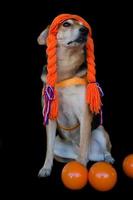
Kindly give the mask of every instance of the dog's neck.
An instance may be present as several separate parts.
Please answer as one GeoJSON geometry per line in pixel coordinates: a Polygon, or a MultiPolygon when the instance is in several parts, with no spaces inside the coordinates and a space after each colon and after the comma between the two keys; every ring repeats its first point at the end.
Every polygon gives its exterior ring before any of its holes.
{"type": "Polygon", "coordinates": [[[81,76],[85,74],[86,73],[85,70],[81,72],[79,70],[80,67],[83,63],[85,59],[85,57],[83,47],[68,48],[67,48],[63,46],[59,46],[61,47],[57,47],[57,75],[58,79],[57,82],[67,79],[71,78],[76,75],[77,76],[81,76]]]}

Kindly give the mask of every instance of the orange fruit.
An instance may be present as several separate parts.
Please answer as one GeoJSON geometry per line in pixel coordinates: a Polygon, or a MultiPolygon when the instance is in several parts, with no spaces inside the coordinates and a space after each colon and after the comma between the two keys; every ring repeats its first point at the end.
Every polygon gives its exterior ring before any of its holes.
{"type": "Polygon", "coordinates": [[[131,155],[126,156],[124,160],[123,161],[123,166],[122,164],[123,170],[128,177],[133,178],[133,154],[129,154],[131,155]]]}
{"type": "Polygon", "coordinates": [[[90,169],[88,173],[88,178],[90,185],[94,188],[99,191],[106,191],[110,190],[115,186],[117,179],[117,175],[116,171],[112,166],[111,164],[104,162],[98,162],[94,164],[93,164],[90,169]]]}
{"type": "Polygon", "coordinates": [[[75,161],[70,161],[72,162],[67,163],[64,167],[61,174],[61,178],[64,185],[68,188],[73,190],[77,190],[82,188],[87,184],[88,178],[88,169],[87,171],[86,167],[79,163],[75,161]]]}

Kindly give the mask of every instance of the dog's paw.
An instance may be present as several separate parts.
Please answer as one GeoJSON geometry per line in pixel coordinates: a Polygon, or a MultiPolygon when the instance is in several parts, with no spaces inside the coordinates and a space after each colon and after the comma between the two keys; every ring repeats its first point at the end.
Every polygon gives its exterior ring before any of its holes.
{"type": "Polygon", "coordinates": [[[111,154],[105,154],[105,162],[107,162],[113,164],[115,161],[113,157],[112,158],[111,154]]]}
{"type": "Polygon", "coordinates": [[[39,172],[38,175],[39,178],[44,177],[50,176],[51,172],[51,168],[42,167],[39,172]]]}

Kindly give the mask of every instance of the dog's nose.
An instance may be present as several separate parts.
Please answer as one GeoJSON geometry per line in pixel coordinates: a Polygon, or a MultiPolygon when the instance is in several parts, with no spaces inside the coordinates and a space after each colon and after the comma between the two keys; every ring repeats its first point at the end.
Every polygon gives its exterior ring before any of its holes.
{"type": "Polygon", "coordinates": [[[82,26],[79,30],[83,35],[87,35],[89,31],[85,26],[82,26]]]}

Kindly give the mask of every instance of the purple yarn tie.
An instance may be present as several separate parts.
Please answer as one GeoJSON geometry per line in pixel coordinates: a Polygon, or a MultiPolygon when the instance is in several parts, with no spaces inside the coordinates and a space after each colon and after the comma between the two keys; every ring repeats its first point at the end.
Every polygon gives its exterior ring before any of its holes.
{"type": "Polygon", "coordinates": [[[46,86],[44,93],[44,104],[45,106],[43,110],[44,121],[44,125],[47,125],[48,124],[50,109],[52,100],[54,99],[54,91],[53,87],[49,86],[46,86]]]}
{"type": "Polygon", "coordinates": [[[100,92],[102,97],[104,96],[104,95],[103,91],[98,82],[96,82],[98,88],[100,92]]]}
{"type": "MultiPolygon", "coordinates": [[[[96,82],[98,88],[100,92],[102,97],[104,96],[104,93],[98,82],[96,82]]],[[[100,113],[100,125],[104,124],[103,123],[103,113],[101,108],[100,113]]]]}

